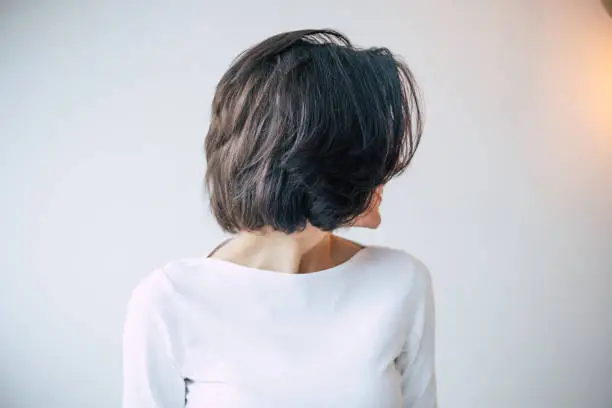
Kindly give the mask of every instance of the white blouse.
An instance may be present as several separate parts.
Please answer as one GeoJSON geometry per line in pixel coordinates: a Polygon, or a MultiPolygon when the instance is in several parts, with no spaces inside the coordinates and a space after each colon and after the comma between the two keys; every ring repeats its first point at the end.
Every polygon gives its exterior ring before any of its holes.
{"type": "Polygon", "coordinates": [[[405,408],[431,408],[436,406],[436,387],[434,369],[434,309],[430,276],[425,266],[413,257],[402,251],[379,247],[366,247],[345,263],[327,270],[305,274],[289,274],[255,269],[207,257],[173,262],[149,275],[135,289],[128,306],[124,335],[124,408],[405,408]]]}

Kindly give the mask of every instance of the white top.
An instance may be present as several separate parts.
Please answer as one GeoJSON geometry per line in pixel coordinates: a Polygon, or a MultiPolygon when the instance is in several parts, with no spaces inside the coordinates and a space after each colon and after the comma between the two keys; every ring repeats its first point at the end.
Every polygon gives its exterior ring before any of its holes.
{"type": "Polygon", "coordinates": [[[344,264],[318,272],[303,274],[289,274],[255,269],[212,258],[200,258],[174,262],[152,273],[137,286],[129,303],[124,334],[124,408],[416,408],[436,407],[436,390],[434,370],[434,310],[430,277],[425,265],[403,251],[368,246],[344,264]]]}

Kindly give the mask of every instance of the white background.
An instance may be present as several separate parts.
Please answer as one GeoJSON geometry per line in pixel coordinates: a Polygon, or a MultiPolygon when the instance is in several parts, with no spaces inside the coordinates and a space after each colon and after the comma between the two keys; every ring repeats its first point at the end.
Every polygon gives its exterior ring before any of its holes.
{"type": "Polygon", "coordinates": [[[202,147],[214,86],[236,53],[274,33],[296,28],[335,27],[363,46],[384,45],[406,58],[423,88],[427,109],[426,133],[412,169],[386,189],[382,227],[377,232],[348,232],[356,240],[405,248],[428,263],[434,279],[438,313],[437,349],[440,406],[449,408],[612,407],[612,35],[612,23],[595,0],[282,1],[72,1],[1,1],[0,5],[0,326],[0,407],[117,407],[121,399],[120,343],[125,305],[134,285],[153,268],[173,258],[202,255],[223,238],[203,201],[201,182],[204,165],[202,147]]]}

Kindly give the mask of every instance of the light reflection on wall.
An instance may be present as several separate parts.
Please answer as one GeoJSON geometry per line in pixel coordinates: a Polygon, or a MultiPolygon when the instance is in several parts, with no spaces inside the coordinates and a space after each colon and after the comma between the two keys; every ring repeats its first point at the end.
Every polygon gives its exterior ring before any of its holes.
{"type": "MultiPolygon", "coordinates": [[[[612,151],[612,30],[598,30],[592,34],[600,34],[599,38],[592,38],[592,42],[588,49],[583,62],[584,71],[583,76],[586,86],[584,90],[584,105],[587,111],[583,113],[588,117],[588,124],[593,132],[594,140],[600,148],[612,151]]],[[[610,25],[612,29],[612,19],[610,25]]]]}
{"type": "Polygon", "coordinates": [[[612,20],[598,2],[563,2],[564,11],[559,13],[550,12],[554,2],[550,0],[541,11],[540,40],[537,44],[537,59],[533,62],[538,72],[534,86],[534,126],[539,135],[530,141],[530,171],[539,190],[545,191],[551,202],[571,206],[570,200],[576,200],[576,208],[580,208],[587,197],[600,197],[592,202],[589,212],[607,212],[612,198],[612,105],[612,20]],[[608,199],[600,199],[605,194],[608,199]]]}
{"type": "Polygon", "coordinates": [[[556,61],[559,65],[552,77],[556,77],[556,87],[569,93],[559,96],[568,98],[562,110],[565,118],[571,118],[571,125],[582,134],[580,143],[593,159],[599,158],[612,160],[612,20],[600,5],[594,4],[599,7],[585,8],[583,18],[575,22],[576,26],[568,27],[563,37],[558,37],[556,61]],[[558,58],[561,54],[565,58],[558,58]]]}

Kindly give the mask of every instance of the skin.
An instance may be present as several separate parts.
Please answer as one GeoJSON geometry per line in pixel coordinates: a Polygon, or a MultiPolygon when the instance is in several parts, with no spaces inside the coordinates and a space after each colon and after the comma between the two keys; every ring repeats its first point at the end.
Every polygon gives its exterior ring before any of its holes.
{"type": "MultiPolygon", "coordinates": [[[[302,273],[314,273],[337,266],[347,261],[363,248],[359,245],[351,241],[339,237],[330,232],[323,231],[309,224],[303,231],[293,234],[287,234],[275,231],[240,232],[233,239],[214,250],[210,257],[252,268],[293,274],[302,273]]],[[[383,189],[381,185],[375,192],[375,197],[370,208],[354,220],[350,227],[374,229],[378,228],[381,222],[381,218],[379,208],[382,201],[383,189]]]]}

